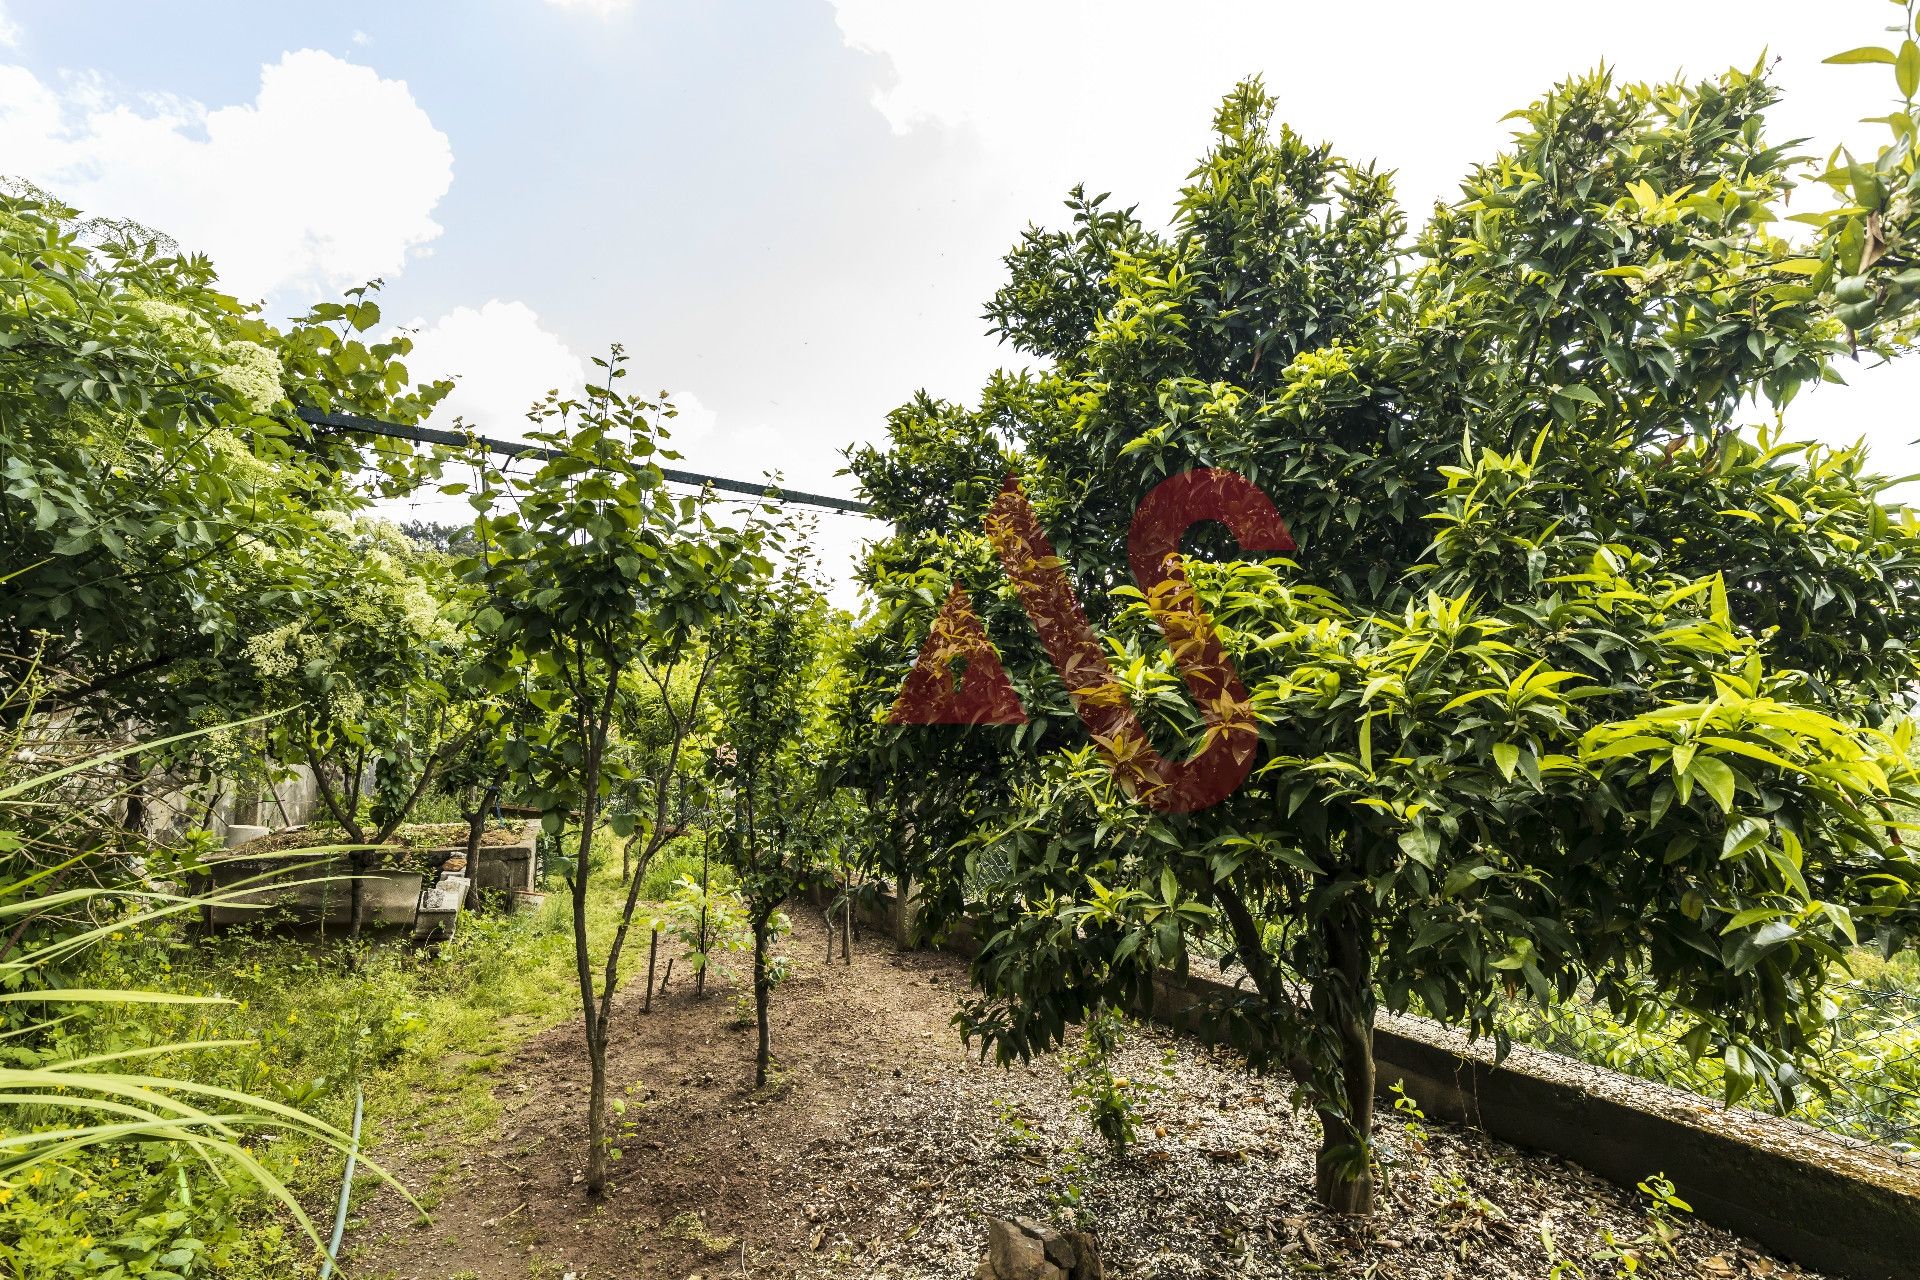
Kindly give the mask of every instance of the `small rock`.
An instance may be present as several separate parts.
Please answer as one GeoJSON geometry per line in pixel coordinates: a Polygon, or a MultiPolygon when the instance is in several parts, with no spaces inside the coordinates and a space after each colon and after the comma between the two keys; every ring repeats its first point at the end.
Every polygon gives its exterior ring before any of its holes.
{"type": "Polygon", "coordinates": [[[1075,1260],[1070,1271],[1071,1280],[1104,1280],[1104,1269],[1097,1242],[1091,1233],[1077,1230],[1065,1232],[1066,1238],[1071,1245],[1075,1260]]]}
{"type": "Polygon", "coordinates": [[[1050,1260],[1043,1240],[1027,1233],[1022,1224],[1004,1219],[992,1219],[989,1224],[989,1248],[987,1260],[995,1280],[1066,1280],[1066,1272],[1050,1260]]]}

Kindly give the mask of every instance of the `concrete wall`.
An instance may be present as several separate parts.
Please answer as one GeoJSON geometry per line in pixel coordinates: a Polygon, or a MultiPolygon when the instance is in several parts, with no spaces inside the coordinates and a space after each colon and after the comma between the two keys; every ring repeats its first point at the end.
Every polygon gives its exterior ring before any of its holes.
{"type": "Polygon", "coordinates": [[[217,779],[205,784],[168,779],[164,774],[150,774],[143,832],[155,844],[178,843],[189,830],[204,827],[223,839],[229,827],[258,825],[273,830],[304,825],[321,815],[323,807],[311,769],[304,765],[293,766],[290,775],[268,786],[217,779]]]}
{"type": "MultiPolygon", "coordinates": [[[[259,857],[238,856],[214,863],[211,876],[215,889],[248,886],[228,899],[203,909],[209,925],[230,925],[259,920],[267,909],[281,911],[299,925],[347,926],[350,920],[352,862],[344,855],[325,858],[317,865],[308,865],[296,850],[259,857]]],[[[476,887],[506,894],[505,908],[512,909],[512,892],[533,889],[537,872],[537,823],[526,823],[512,843],[483,845],[464,877],[476,887]]],[[[368,927],[413,927],[426,879],[418,870],[394,870],[369,873],[363,882],[368,927]]],[[[440,853],[464,852],[463,844],[418,851],[417,861],[430,863],[440,853]]],[[[470,907],[485,899],[467,898],[470,907]]]]}
{"type": "MultiPolygon", "coordinates": [[[[1722,1107],[1700,1096],[1535,1050],[1516,1048],[1497,1066],[1490,1048],[1423,1018],[1382,1018],[1376,1026],[1375,1048],[1383,1094],[1399,1082],[1429,1117],[1472,1125],[1505,1142],[1559,1156],[1627,1188],[1657,1171],[1671,1177],[1700,1219],[1740,1234],[1802,1265],[1856,1280],[1908,1280],[1920,1274],[1920,1163],[1780,1117],[1722,1107]]],[[[1156,981],[1152,1006],[1133,1012],[1188,1035],[1199,1032],[1201,1007],[1235,997],[1232,986],[1206,977],[1164,975],[1156,981]]],[[[912,938],[904,906],[888,894],[860,916],[863,926],[894,938],[912,938]]],[[[940,946],[965,956],[978,949],[965,924],[948,931],[940,946]]]]}

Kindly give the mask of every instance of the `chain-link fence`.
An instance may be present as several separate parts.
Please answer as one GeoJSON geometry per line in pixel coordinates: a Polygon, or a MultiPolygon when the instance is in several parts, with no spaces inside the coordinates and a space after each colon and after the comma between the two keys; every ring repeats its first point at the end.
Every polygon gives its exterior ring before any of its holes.
{"type": "MultiPolygon", "coordinates": [[[[1788,1071],[1794,1101],[1787,1115],[1824,1129],[1903,1151],[1920,1149],[1920,992],[1886,980],[1849,982],[1833,991],[1832,1021],[1803,1075],[1788,1071]]],[[[1649,1019],[1640,1025],[1618,1022],[1604,1009],[1580,998],[1545,1008],[1515,1005],[1503,1022],[1515,1042],[1718,1099],[1724,1098],[1728,1067],[1720,1056],[1705,1053],[1696,1059],[1682,1040],[1685,1022],[1649,1019]]],[[[1771,1111],[1782,1109],[1764,1082],[1749,1089],[1737,1105],[1771,1111]]]]}

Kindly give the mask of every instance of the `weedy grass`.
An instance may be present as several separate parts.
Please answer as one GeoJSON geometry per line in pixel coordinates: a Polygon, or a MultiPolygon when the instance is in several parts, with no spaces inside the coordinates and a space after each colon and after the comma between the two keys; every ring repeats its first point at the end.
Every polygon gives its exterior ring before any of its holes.
{"type": "MultiPolygon", "coordinates": [[[[446,1179],[431,1172],[436,1160],[446,1169],[499,1118],[493,1075],[521,1041],[578,1013],[567,902],[555,894],[536,913],[464,916],[456,936],[432,951],[390,941],[361,945],[296,938],[254,927],[211,936],[169,924],[128,927],[89,952],[66,979],[74,985],[227,997],[224,1005],[135,1004],[81,1013],[29,1047],[0,1040],[0,1059],[18,1065],[187,1042],[207,1046],[144,1060],[150,1074],[259,1095],[346,1128],[358,1087],[367,1097],[363,1147],[376,1153],[410,1146],[426,1179],[408,1188],[430,1212],[446,1179]]],[[[314,1247],[269,1197],[242,1177],[214,1168],[177,1144],[126,1142],[92,1147],[0,1185],[0,1276],[292,1280],[316,1273],[314,1247]]],[[[258,1135],[250,1151],[293,1190],[317,1223],[330,1218],[345,1163],[340,1153],[296,1136],[258,1135]]],[[[610,932],[618,916],[617,872],[594,876],[590,903],[593,932],[610,932]]],[[[6,1126],[29,1131],[59,1122],[55,1116],[14,1113],[6,1126]]],[[[356,1178],[355,1198],[374,1193],[380,1178],[363,1167],[356,1178]]]]}

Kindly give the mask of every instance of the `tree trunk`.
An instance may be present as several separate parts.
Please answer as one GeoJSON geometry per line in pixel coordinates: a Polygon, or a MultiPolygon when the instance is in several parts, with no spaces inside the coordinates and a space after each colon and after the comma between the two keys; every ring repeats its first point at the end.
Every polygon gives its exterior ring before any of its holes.
{"type": "Polygon", "coordinates": [[[1322,921],[1321,931],[1330,969],[1325,979],[1316,986],[1313,997],[1316,1014],[1335,1035],[1339,1049],[1339,1095],[1318,1112],[1324,1130],[1316,1164],[1316,1195],[1334,1213],[1370,1215],[1375,1207],[1371,1131],[1376,1071],[1373,1050],[1374,1001],[1369,948],[1370,924],[1359,910],[1348,908],[1322,921]]]}
{"type": "Polygon", "coordinates": [[[1337,1213],[1369,1216],[1374,1210],[1374,1187],[1370,1141],[1375,1075],[1371,1027],[1352,1019],[1338,1029],[1342,1055],[1341,1076],[1345,1113],[1323,1110],[1318,1113],[1324,1131],[1316,1164],[1316,1196],[1325,1206],[1337,1213]]]}
{"type": "Polygon", "coordinates": [[[695,972],[695,996],[697,1000],[703,998],[707,964],[710,959],[708,928],[707,894],[710,890],[710,837],[703,841],[701,880],[702,893],[697,942],[697,949],[702,959],[695,972]]]}
{"type": "Polygon", "coordinates": [[[842,962],[850,966],[850,948],[852,935],[855,924],[855,912],[851,876],[850,870],[844,877],[843,884],[845,899],[845,909],[842,939],[842,962]]]}
{"type": "Polygon", "coordinates": [[[755,1087],[762,1088],[766,1085],[770,1056],[769,1006],[771,985],[768,972],[768,921],[757,917],[754,922],[754,989],[758,1036],[755,1087]]]}
{"type": "MultiPolygon", "coordinates": [[[[588,1115],[588,1149],[585,1173],[586,1191],[591,1195],[598,1195],[604,1187],[606,1172],[604,1130],[605,1074],[605,1039],[598,1015],[586,926],[591,826],[583,826],[579,857],[572,876],[571,891],[577,975],[583,1006],[585,1038],[590,1067],[590,1091],[588,1115]]],[[[583,818],[591,821],[593,802],[590,792],[583,818]]]]}
{"type": "Polygon", "coordinates": [[[353,875],[350,884],[349,937],[356,942],[362,935],[365,912],[365,876],[371,869],[367,861],[371,855],[364,851],[356,851],[350,857],[350,869],[353,875]]]}
{"type": "Polygon", "coordinates": [[[599,718],[588,725],[582,808],[578,852],[570,884],[576,969],[583,1010],[584,1031],[590,1066],[587,1161],[584,1177],[587,1194],[597,1197],[604,1189],[607,1168],[605,1131],[606,1061],[607,1030],[596,995],[588,935],[588,894],[591,871],[591,851],[598,814],[598,782],[606,739],[606,719],[613,701],[610,690],[599,718]]]}
{"type": "Polygon", "coordinates": [[[605,1133],[606,1093],[606,1028],[601,1023],[596,1032],[589,1035],[589,1052],[591,1073],[589,1107],[589,1150],[584,1182],[587,1194],[598,1197],[604,1190],[607,1174],[607,1141],[605,1133]]]}
{"type": "Polygon", "coordinates": [[[488,814],[498,800],[501,788],[500,782],[496,780],[489,783],[481,794],[477,808],[469,817],[469,826],[466,844],[467,872],[471,877],[476,869],[478,852],[483,839],[488,814]]]}
{"type": "Polygon", "coordinates": [[[652,1001],[659,931],[657,925],[650,929],[650,936],[646,993],[642,1013],[650,1013],[652,1001]]]}

